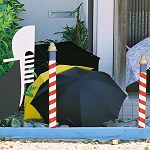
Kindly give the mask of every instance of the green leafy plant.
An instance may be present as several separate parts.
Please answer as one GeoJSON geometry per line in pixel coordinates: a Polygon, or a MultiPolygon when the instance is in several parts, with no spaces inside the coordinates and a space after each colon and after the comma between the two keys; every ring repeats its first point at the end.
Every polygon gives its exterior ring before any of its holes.
{"type": "Polygon", "coordinates": [[[31,85],[31,87],[30,85],[25,94],[25,95],[31,97],[33,97],[32,91],[36,89],[36,86],[31,85]]]}
{"type": "Polygon", "coordinates": [[[42,40],[35,42],[36,45],[41,44],[50,44],[52,42],[57,43],[59,41],[57,40],[47,39],[43,39],[45,40],[42,40]]]}
{"type": "Polygon", "coordinates": [[[63,41],[71,41],[78,45],[79,46],[87,50],[87,40],[88,34],[87,29],[85,25],[85,21],[82,21],[81,18],[80,13],[80,9],[83,3],[81,3],[74,11],[73,13],[77,14],[76,15],[76,22],[75,26],[71,27],[70,28],[67,24],[66,27],[62,28],[65,30],[61,32],[57,32],[54,34],[62,34],[63,41]]]}
{"type": "Polygon", "coordinates": [[[23,4],[16,0],[0,0],[0,76],[4,75],[13,65],[13,62],[5,63],[3,63],[3,59],[10,58],[13,56],[12,50],[12,46],[11,42],[14,35],[19,28],[19,26],[17,22],[23,20],[23,19],[18,17],[17,15],[20,11],[24,11],[23,4]]]}

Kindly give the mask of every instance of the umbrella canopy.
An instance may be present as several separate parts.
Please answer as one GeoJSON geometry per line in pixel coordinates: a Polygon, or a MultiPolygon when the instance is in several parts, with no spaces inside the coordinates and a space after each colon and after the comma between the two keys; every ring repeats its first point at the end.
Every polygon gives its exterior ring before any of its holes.
{"type": "MultiPolygon", "coordinates": [[[[84,70],[79,68],[74,68],[58,75],[57,76],[57,120],[61,125],[65,124],[66,125],[79,127],[77,126],[99,126],[101,123],[117,118],[121,107],[123,102],[126,97],[126,95],[119,87],[109,75],[103,72],[91,71],[84,70]]],[[[48,83],[45,83],[38,92],[35,98],[31,103],[39,112],[47,124],[48,122],[48,83]]]]}
{"type": "MultiPolygon", "coordinates": [[[[43,83],[49,79],[49,75],[48,71],[45,72],[39,75],[37,79],[29,86],[26,92],[25,98],[24,101],[24,120],[33,119],[33,118],[36,119],[42,119],[42,118],[38,111],[30,104],[34,98],[40,87],[43,83]]],[[[75,66],[65,65],[57,65],[56,68],[56,74],[59,74],[71,69],[75,67],[75,66]]],[[[92,70],[93,68],[86,67],[82,66],[76,66],[77,67],[87,70],[92,70]]]]}
{"type": "Polygon", "coordinates": [[[0,78],[0,120],[4,119],[10,115],[14,114],[13,113],[18,111],[20,98],[21,84],[20,69],[20,65],[19,61],[16,61],[14,65],[6,74],[1,77],[0,78]]]}
{"type": "Polygon", "coordinates": [[[146,56],[147,62],[148,62],[147,66],[147,70],[150,66],[150,37],[149,37],[145,39],[140,42],[128,50],[126,54],[126,86],[128,86],[133,83],[139,80],[140,66],[140,64],[139,63],[142,56],[146,56]]]}
{"type": "MultiPolygon", "coordinates": [[[[100,60],[100,58],[92,54],[78,46],[72,42],[58,42],[60,43],[55,43],[57,50],[57,54],[56,58],[57,64],[70,65],[80,66],[84,66],[94,68],[94,70],[98,70],[99,58],[100,60]]],[[[48,70],[48,65],[49,55],[47,50],[49,45],[50,44],[39,44],[35,46],[35,71],[38,75],[48,70]]]]}

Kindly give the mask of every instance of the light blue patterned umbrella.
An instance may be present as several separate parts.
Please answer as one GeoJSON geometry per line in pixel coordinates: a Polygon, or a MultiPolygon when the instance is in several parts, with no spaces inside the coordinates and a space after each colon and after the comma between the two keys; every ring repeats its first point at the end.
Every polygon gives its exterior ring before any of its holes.
{"type": "Polygon", "coordinates": [[[139,62],[140,62],[141,57],[144,56],[146,57],[148,63],[147,66],[147,70],[150,66],[150,37],[147,38],[141,41],[127,51],[126,56],[126,86],[127,86],[139,80],[140,66],[139,62]]]}

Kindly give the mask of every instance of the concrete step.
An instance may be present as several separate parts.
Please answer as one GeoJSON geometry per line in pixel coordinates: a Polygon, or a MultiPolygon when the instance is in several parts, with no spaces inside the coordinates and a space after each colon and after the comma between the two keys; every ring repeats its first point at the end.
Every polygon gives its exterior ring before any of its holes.
{"type": "MultiPolygon", "coordinates": [[[[120,110],[119,116],[118,118],[123,120],[126,119],[134,119],[138,118],[138,108],[139,106],[138,101],[138,97],[139,97],[138,93],[128,93],[128,95],[123,104],[120,110]]],[[[147,98],[145,99],[147,99],[146,112],[146,117],[150,117],[150,94],[147,94],[147,98]]]]}

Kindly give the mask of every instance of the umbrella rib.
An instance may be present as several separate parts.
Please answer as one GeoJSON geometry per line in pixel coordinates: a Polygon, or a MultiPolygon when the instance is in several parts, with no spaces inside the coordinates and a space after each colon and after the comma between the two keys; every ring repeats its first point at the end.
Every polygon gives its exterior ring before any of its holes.
{"type": "MultiPolygon", "coordinates": [[[[98,98],[103,100],[103,102],[105,102],[103,98],[98,96],[96,92],[87,84],[84,85],[87,87],[89,87],[92,92],[96,94],[93,95],[98,97],[98,98]]],[[[107,107],[109,111],[113,114],[114,113],[110,110],[108,105],[106,104],[107,107]]],[[[115,115],[112,116],[117,117],[115,115]]],[[[84,83],[85,83],[85,82],[84,81],[84,83]]],[[[82,82],[82,84],[83,84],[83,83],[82,82]]]]}
{"type": "MultiPolygon", "coordinates": [[[[110,87],[109,83],[108,85],[105,81],[99,81],[94,78],[94,77],[91,79],[86,79],[84,80],[83,78],[82,81],[83,79],[86,83],[86,80],[91,81],[92,82],[96,82],[94,83],[99,82],[99,84],[103,83],[105,85],[110,87]]],[[[116,84],[115,85],[112,81],[111,84],[112,82],[111,87],[112,86],[116,89],[120,88],[119,89],[121,88],[116,84]]]]}
{"type": "MultiPolygon", "coordinates": [[[[86,70],[87,74],[85,74],[83,79],[82,77],[82,80],[89,80],[87,81],[91,80],[92,82],[95,81],[97,82],[98,81],[96,77],[97,77],[96,75],[94,79],[94,73],[96,73],[97,75],[98,72],[92,71],[93,76],[92,74],[92,77],[85,79],[84,79],[87,75],[88,77],[88,73],[91,73],[91,72],[87,71],[86,70]]],[[[98,82],[104,82],[102,83],[107,84],[107,80],[108,81],[110,81],[110,75],[109,77],[106,73],[102,72],[100,72],[98,73],[102,73],[105,74],[105,78],[104,79],[106,80],[102,80],[98,82]]],[[[114,84],[114,80],[112,78],[111,81],[111,82],[113,86],[119,88],[117,87],[121,88],[116,84],[114,84]]],[[[111,84],[109,82],[108,83],[111,84]]]]}
{"type": "MultiPolygon", "coordinates": [[[[79,80],[78,83],[78,87],[79,99],[81,98],[81,94],[79,86],[79,80]]],[[[81,102],[79,107],[80,107],[79,111],[80,109],[80,117],[81,115],[81,102]]],[[[81,116],[80,118],[80,125],[81,123],[81,116]]]]}

